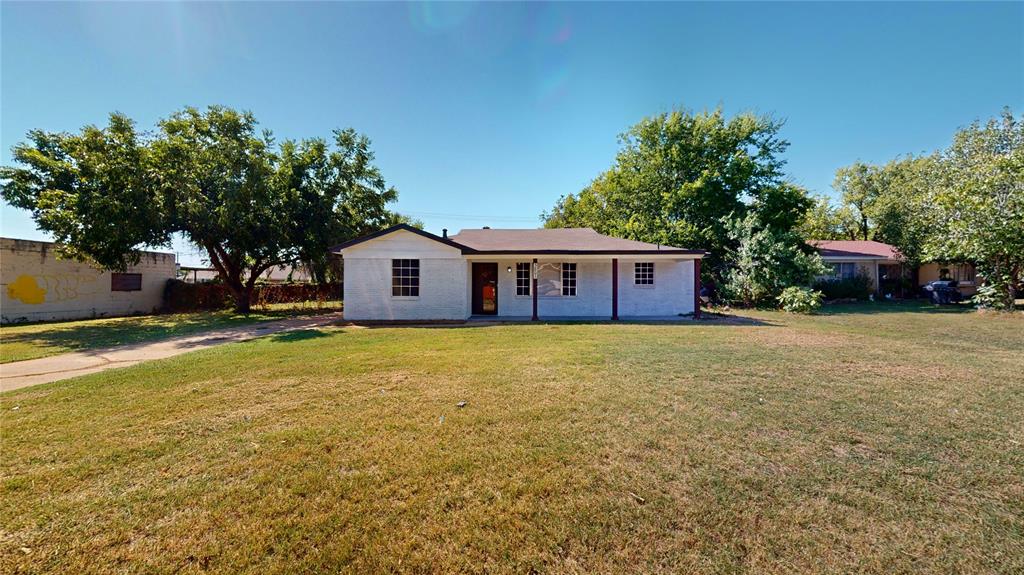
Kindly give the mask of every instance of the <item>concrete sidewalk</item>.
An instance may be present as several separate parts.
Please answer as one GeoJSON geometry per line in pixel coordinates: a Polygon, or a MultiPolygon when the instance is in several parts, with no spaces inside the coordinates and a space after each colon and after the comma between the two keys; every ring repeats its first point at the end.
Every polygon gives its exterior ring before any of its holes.
{"type": "Polygon", "coordinates": [[[343,313],[336,313],[255,323],[251,325],[221,329],[192,335],[119,347],[76,352],[0,365],[0,392],[4,392],[135,364],[145,361],[164,358],[228,343],[243,341],[271,334],[326,326],[343,322],[343,313]]]}

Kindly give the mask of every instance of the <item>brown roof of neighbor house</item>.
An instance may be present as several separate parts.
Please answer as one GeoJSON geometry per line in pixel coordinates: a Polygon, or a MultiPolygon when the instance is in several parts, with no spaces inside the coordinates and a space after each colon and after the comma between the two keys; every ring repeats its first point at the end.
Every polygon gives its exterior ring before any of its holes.
{"type": "Polygon", "coordinates": [[[849,240],[809,240],[808,243],[817,249],[822,257],[861,257],[871,259],[901,259],[901,254],[896,248],[888,244],[875,241],[849,240]]]}
{"type": "Polygon", "coordinates": [[[517,229],[465,229],[448,238],[479,253],[570,253],[575,254],[598,253],[622,254],[637,253],[673,253],[703,255],[702,250],[691,250],[670,246],[612,237],[600,234],[591,228],[517,229]]]}
{"type": "Polygon", "coordinates": [[[492,229],[488,228],[463,230],[454,236],[442,237],[404,224],[400,224],[329,248],[331,252],[338,252],[345,248],[400,230],[405,230],[459,249],[464,253],[519,254],[680,254],[703,256],[704,250],[694,250],[605,236],[590,228],[528,229],[492,229]]]}

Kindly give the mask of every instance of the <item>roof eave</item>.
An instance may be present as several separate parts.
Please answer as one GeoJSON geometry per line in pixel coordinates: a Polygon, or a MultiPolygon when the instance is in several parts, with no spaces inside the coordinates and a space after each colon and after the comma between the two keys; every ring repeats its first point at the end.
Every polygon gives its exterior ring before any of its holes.
{"type": "Polygon", "coordinates": [[[709,254],[702,250],[669,249],[637,250],[579,250],[548,249],[544,250],[476,250],[470,253],[477,255],[599,255],[690,255],[702,258],[709,254]]]}
{"type": "Polygon", "coordinates": [[[382,230],[356,238],[328,248],[329,253],[339,254],[344,249],[399,231],[407,231],[438,242],[460,250],[462,254],[471,253],[476,253],[473,249],[444,237],[438,236],[407,224],[402,223],[394,225],[382,230]]]}

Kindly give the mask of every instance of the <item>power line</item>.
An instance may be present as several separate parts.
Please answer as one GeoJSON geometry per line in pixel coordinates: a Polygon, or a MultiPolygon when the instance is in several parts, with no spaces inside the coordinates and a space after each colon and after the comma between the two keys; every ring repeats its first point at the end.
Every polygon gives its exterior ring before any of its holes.
{"type": "Polygon", "coordinates": [[[539,222],[541,217],[509,216],[484,215],[458,214],[434,212],[420,212],[399,210],[400,213],[407,215],[419,217],[431,217],[453,219],[493,220],[496,221],[521,222],[539,222]]]}

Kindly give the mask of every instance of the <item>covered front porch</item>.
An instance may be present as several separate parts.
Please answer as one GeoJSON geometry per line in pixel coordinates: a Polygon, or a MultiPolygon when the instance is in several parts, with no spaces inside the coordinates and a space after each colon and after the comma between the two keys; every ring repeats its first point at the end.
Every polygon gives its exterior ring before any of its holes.
{"type": "Polygon", "coordinates": [[[598,321],[617,320],[640,321],[681,321],[684,316],[699,316],[700,272],[700,257],[652,253],[638,254],[580,254],[566,253],[544,254],[519,253],[509,254],[475,254],[467,256],[467,284],[470,321],[598,321]]]}
{"type": "MultiPolygon", "coordinates": [[[[606,316],[547,316],[536,318],[529,316],[508,316],[486,315],[476,315],[468,317],[467,322],[476,323],[524,323],[533,321],[554,322],[580,322],[584,323],[595,322],[606,322],[613,318],[606,316]]],[[[674,316],[621,316],[613,319],[626,323],[682,323],[691,322],[696,318],[691,315],[678,315],[674,316]]]]}

